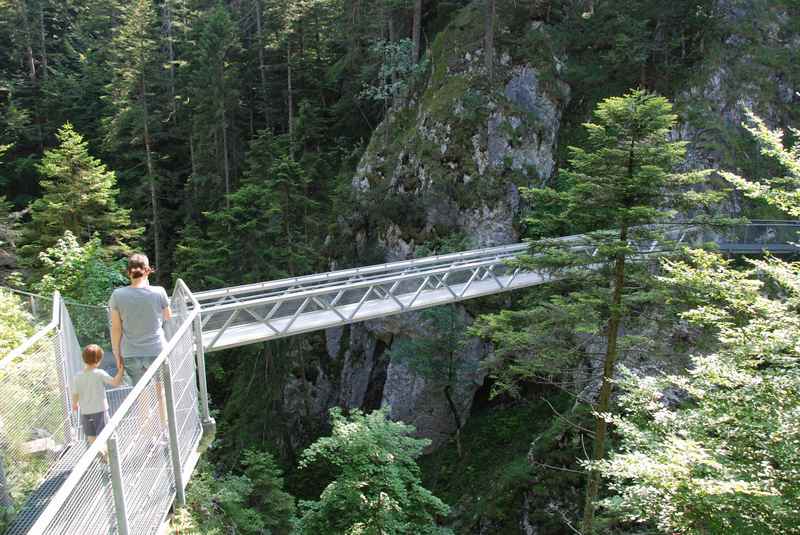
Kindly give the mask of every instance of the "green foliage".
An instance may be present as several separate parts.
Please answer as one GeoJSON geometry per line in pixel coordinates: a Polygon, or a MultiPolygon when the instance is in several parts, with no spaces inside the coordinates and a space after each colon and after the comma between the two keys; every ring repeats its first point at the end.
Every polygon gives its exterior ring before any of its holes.
{"type": "Polygon", "coordinates": [[[716,332],[718,347],[714,352],[694,354],[691,372],[686,376],[640,377],[628,372],[624,379],[623,416],[609,418],[621,436],[620,449],[607,461],[597,465],[611,481],[612,496],[603,502],[607,508],[627,520],[652,524],[660,531],[693,534],[718,533],[743,534],[800,533],[796,522],[800,514],[800,429],[797,424],[800,411],[800,376],[798,372],[800,333],[797,311],[800,304],[800,266],[773,259],[752,262],[746,271],[739,271],[716,255],[695,251],[686,260],[665,262],[663,281],[675,290],[675,304],[684,310],[680,316],[691,324],[716,332]],[[680,403],[667,401],[665,393],[679,391],[686,400],[680,403]],[[683,295],[694,295],[692,302],[683,304],[683,295]]]}
{"type": "Polygon", "coordinates": [[[53,246],[40,253],[40,261],[44,269],[44,273],[40,280],[33,284],[33,290],[46,296],[57,290],[66,298],[84,304],[105,304],[113,289],[127,284],[128,280],[124,275],[125,263],[123,259],[110,264],[106,260],[99,238],[95,237],[82,245],[70,231],[66,231],[63,236],[53,246]]]}
{"type": "Polygon", "coordinates": [[[374,82],[365,85],[360,97],[389,103],[391,99],[403,96],[408,88],[409,79],[414,75],[425,71],[426,67],[425,62],[419,63],[415,62],[412,57],[413,44],[410,39],[402,39],[395,41],[380,40],[373,43],[369,49],[370,53],[382,59],[374,82]]]}
{"type": "MultiPolygon", "coordinates": [[[[531,254],[514,261],[515,265],[550,273],[554,278],[571,280],[577,286],[564,296],[554,295],[549,301],[522,312],[505,312],[481,320],[476,331],[497,341],[501,352],[492,364],[499,371],[497,387],[515,393],[518,383],[549,373],[562,374],[588,357],[595,337],[603,347],[603,371],[601,388],[594,406],[599,415],[610,410],[614,371],[619,355],[631,350],[650,352],[654,347],[653,340],[639,335],[627,335],[621,331],[622,323],[645,304],[652,306],[661,299],[653,283],[653,275],[635,244],[658,242],[662,251],[670,249],[670,240],[663,225],[678,212],[705,207],[720,198],[721,192],[699,192],[688,188],[704,182],[708,172],[677,174],[672,172],[685,155],[685,143],[667,141],[677,119],[668,100],[642,90],[633,90],[621,97],[610,97],[596,106],[595,122],[583,124],[587,132],[587,148],[571,147],[570,167],[559,172],[560,190],[552,187],[522,189],[523,195],[537,211],[524,222],[535,241],[531,242],[531,254]],[[577,230],[582,235],[568,239],[541,239],[545,236],[574,234],[577,230]],[[546,364],[553,362],[567,369],[547,370],[546,364]]],[[[599,489],[600,474],[593,468],[588,477],[586,503],[581,530],[593,534],[594,503],[599,489]]],[[[593,460],[605,458],[607,423],[598,416],[595,423],[593,460]]]]}
{"type": "Polygon", "coordinates": [[[113,252],[124,252],[141,233],[141,229],[133,227],[130,220],[130,211],[118,206],[115,174],[98,160],[89,155],[87,142],[67,122],[58,133],[59,146],[45,152],[42,162],[37,168],[44,178],[41,184],[46,193],[31,205],[31,221],[24,228],[22,253],[32,260],[43,250],[54,245],[66,230],[79,240],[85,242],[97,235],[101,243],[113,252]]]}
{"type": "Polygon", "coordinates": [[[320,438],[303,453],[300,466],[304,467],[322,461],[332,464],[337,473],[337,478],[326,487],[318,501],[305,501],[300,504],[301,515],[294,526],[296,535],[313,535],[324,533],[332,535],[359,534],[369,535],[434,534],[446,534],[450,531],[437,526],[437,517],[448,514],[449,507],[422,486],[416,461],[429,441],[410,437],[414,427],[387,419],[385,409],[366,415],[357,410],[347,418],[335,407],[331,412],[332,436],[320,438]]]}
{"type": "Polygon", "coordinates": [[[526,398],[512,403],[507,400],[474,410],[462,431],[463,455],[459,455],[454,445],[445,445],[420,460],[424,483],[435,493],[453,506],[453,511],[462,511],[449,518],[454,533],[467,535],[483,529],[491,533],[518,533],[522,508],[527,507],[529,522],[543,535],[562,535],[566,529],[560,511],[572,516],[580,500],[580,491],[584,477],[577,461],[584,453],[580,426],[591,422],[590,414],[581,407],[573,410],[574,401],[570,396],[551,388],[529,390],[526,398]],[[554,411],[558,411],[564,416],[559,418],[554,411]]]}
{"type": "Polygon", "coordinates": [[[29,336],[34,333],[33,318],[25,310],[19,297],[13,293],[4,289],[0,289],[0,359],[13,349],[19,345],[29,336]]]}
{"type": "MultiPolygon", "coordinates": [[[[609,272],[619,256],[630,258],[637,253],[628,240],[647,242],[657,240],[668,249],[670,241],[663,225],[678,209],[684,210],[693,204],[706,205],[719,198],[718,192],[698,194],[687,187],[704,180],[706,173],[676,174],[670,170],[683,159],[685,143],[666,141],[676,119],[668,100],[638,89],[620,97],[612,97],[598,105],[594,123],[585,124],[588,135],[587,148],[572,147],[571,167],[560,172],[559,186],[522,190],[534,209],[524,221],[528,237],[534,238],[530,255],[522,258],[519,264],[534,269],[543,269],[566,282],[543,300],[516,312],[509,310],[480,318],[473,328],[475,333],[490,338],[498,350],[491,365],[497,378],[496,390],[514,392],[519,381],[536,380],[570,370],[583,359],[593,356],[589,352],[593,339],[602,338],[612,312],[617,309],[625,318],[644,304],[652,306],[660,300],[651,272],[645,263],[626,263],[620,308],[613,307],[609,272]],[[570,235],[584,232],[583,237],[566,241],[544,237],[570,235]]],[[[620,340],[621,348],[638,347],[639,351],[653,350],[653,343],[624,335],[620,340]]]]}
{"type": "Polygon", "coordinates": [[[229,473],[216,478],[208,464],[200,464],[187,489],[187,505],[176,516],[172,523],[171,532],[177,535],[187,533],[217,534],[238,533],[245,535],[289,535],[291,526],[290,521],[294,511],[294,499],[284,491],[282,473],[269,452],[247,450],[242,456],[237,474],[229,473]]]}
{"type": "Polygon", "coordinates": [[[6,250],[14,247],[18,232],[18,226],[16,221],[11,214],[12,204],[6,201],[6,196],[0,196],[0,249],[6,250]]]}
{"type": "Polygon", "coordinates": [[[311,272],[318,261],[318,253],[315,249],[317,203],[308,196],[309,180],[304,170],[289,154],[283,140],[277,140],[267,131],[263,131],[252,143],[245,166],[245,177],[241,186],[228,197],[229,206],[206,214],[208,224],[206,232],[195,226],[188,227],[177,250],[178,272],[196,288],[218,286],[223,284],[254,282],[311,272]]]}
{"type": "Polygon", "coordinates": [[[193,30],[194,45],[190,51],[189,60],[193,67],[188,74],[187,89],[191,107],[191,135],[196,153],[192,175],[190,179],[195,192],[195,203],[205,209],[215,208],[222,195],[233,191],[231,149],[237,137],[234,126],[239,95],[239,90],[236,82],[239,77],[239,57],[241,45],[236,25],[228,8],[221,2],[217,2],[197,23],[193,30]]]}
{"type": "Polygon", "coordinates": [[[62,237],[52,246],[40,253],[39,262],[42,267],[42,277],[31,285],[33,291],[49,297],[57,289],[66,300],[83,305],[72,308],[71,317],[80,341],[98,343],[105,339],[108,322],[106,303],[113,289],[127,284],[128,280],[123,274],[125,270],[125,260],[111,262],[106,259],[106,255],[98,237],[94,237],[84,244],[80,244],[75,236],[67,229],[62,237]]]}
{"type": "Polygon", "coordinates": [[[790,129],[792,136],[795,140],[795,144],[788,148],[784,147],[784,132],[780,130],[770,130],[761,119],[752,113],[748,112],[749,124],[743,125],[756,140],[761,148],[761,152],[764,156],[777,162],[786,175],[772,178],[759,182],[739,176],[728,171],[721,174],[748,197],[762,200],[793,217],[800,217],[800,140],[800,130],[790,129]]]}
{"type": "Polygon", "coordinates": [[[158,64],[154,65],[158,45],[155,33],[156,16],[154,4],[148,0],[137,0],[121,4],[120,23],[111,44],[114,74],[113,82],[107,86],[108,95],[114,114],[107,119],[108,139],[111,147],[119,149],[127,145],[126,141],[136,141],[132,145],[152,142],[148,138],[153,132],[145,132],[145,123],[152,129],[158,125],[157,109],[153,105],[153,89],[148,85],[155,85],[155,76],[158,72],[158,64]],[[151,102],[148,108],[148,96],[151,102]]]}

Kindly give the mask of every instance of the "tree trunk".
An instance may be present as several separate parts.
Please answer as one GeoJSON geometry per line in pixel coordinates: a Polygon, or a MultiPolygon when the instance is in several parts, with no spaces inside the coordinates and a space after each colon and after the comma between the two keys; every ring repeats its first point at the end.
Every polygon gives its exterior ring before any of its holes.
{"type": "MultiPolygon", "coordinates": [[[[160,223],[158,205],[157,187],[152,155],[149,122],[149,115],[146,80],[143,75],[141,82],[141,93],[143,117],[144,140],[148,178],[150,192],[151,210],[153,221],[153,233],[155,260],[156,267],[160,267],[161,252],[160,233],[160,223]]],[[[157,270],[156,275],[158,281],[158,272],[157,270]]]]}
{"type": "Polygon", "coordinates": [[[493,80],[494,70],[494,30],[496,10],[496,0],[486,0],[485,33],[485,44],[484,48],[485,54],[485,63],[489,80],[493,80]]]}
{"type": "MultiPolygon", "coordinates": [[[[622,313],[621,308],[621,301],[624,284],[625,268],[625,256],[624,252],[619,252],[616,257],[610,319],[608,323],[608,340],[605,358],[602,385],[595,410],[598,414],[608,413],[613,386],[612,382],[618,353],[617,342],[622,313]]],[[[600,474],[596,469],[592,469],[589,473],[586,490],[586,498],[581,532],[585,535],[590,535],[593,531],[593,525],[596,499],[598,494],[600,481],[600,474]]],[[[603,460],[605,456],[605,442],[608,424],[603,417],[595,417],[595,432],[593,456],[593,462],[603,460]]],[[[627,227],[623,226],[620,233],[620,243],[624,244],[627,240],[627,227]]]]}
{"type": "Polygon", "coordinates": [[[421,49],[421,36],[422,14],[422,0],[415,0],[414,5],[412,28],[412,38],[413,42],[412,63],[416,64],[419,61],[421,49]]]}
{"type": "Polygon", "coordinates": [[[444,393],[456,426],[455,438],[457,449],[459,459],[463,457],[463,452],[460,437],[460,432],[463,425],[459,412],[452,397],[452,385],[449,384],[444,387],[444,393]]]}
{"type": "Polygon", "coordinates": [[[171,6],[170,7],[171,0],[164,0],[162,15],[163,17],[163,24],[166,37],[167,50],[169,65],[169,82],[170,106],[173,121],[177,121],[177,108],[175,86],[175,62],[173,28],[171,6]]]}
{"type": "Polygon", "coordinates": [[[39,4],[39,22],[40,28],[41,50],[41,64],[42,78],[46,81],[48,74],[48,59],[46,47],[46,33],[44,19],[44,3],[42,0],[39,4]]]}
{"type": "Polygon", "coordinates": [[[257,44],[259,64],[259,69],[261,85],[262,101],[264,117],[267,126],[269,126],[268,98],[266,72],[264,56],[264,47],[262,23],[262,19],[261,0],[254,0],[256,15],[257,44]]]}
{"type": "Polygon", "coordinates": [[[287,93],[288,115],[288,128],[290,147],[291,147],[294,138],[293,133],[293,103],[292,72],[292,63],[291,41],[289,36],[287,39],[287,93]]]}
{"type": "Polygon", "coordinates": [[[190,165],[191,163],[191,176],[193,192],[193,200],[192,213],[194,210],[194,208],[197,204],[198,189],[197,186],[197,166],[195,153],[194,146],[194,127],[193,124],[189,134],[190,165]]]}
{"type": "Polygon", "coordinates": [[[28,70],[29,79],[31,84],[35,84],[37,79],[36,66],[33,50],[33,41],[27,7],[24,0],[18,0],[16,3],[24,38],[24,52],[25,64],[28,70]]]}
{"type": "Polygon", "coordinates": [[[230,209],[230,201],[229,196],[231,192],[230,175],[230,169],[228,153],[227,119],[224,101],[222,101],[221,104],[222,126],[221,131],[222,135],[223,153],[223,163],[226,197],[225,202],[226,208],[230,209]]]}

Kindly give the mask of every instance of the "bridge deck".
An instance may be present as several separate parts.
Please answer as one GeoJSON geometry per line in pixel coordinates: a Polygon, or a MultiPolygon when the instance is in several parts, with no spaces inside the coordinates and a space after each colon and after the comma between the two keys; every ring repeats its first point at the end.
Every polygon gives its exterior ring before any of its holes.
{"type": "MultiPolygon", "coordinates": [[[[355,303],[337,307],[337,311],[329,310],[319,310],[299,315],[294,322],[291,315],[271,321],[272,328],[260,322],[251,322],[227,328],[212,346],[215,351],[257,342],[323,329],[334,326],[388,316],[400,313],[464,300],[544,283],[552,279],[548,276],[536,273],[520,273],[516,275],[502,275],[495,278],[490,277],[470,284],[463,283],[441,288],[423,290],[417,297],[414,292],[395,296],[397,300],[386,297],[377,297],[362,304],[355,303]]],[[[203,336],[204,344],[207,348],[220,332],[220,329],[204,331],[203,336]]]]}

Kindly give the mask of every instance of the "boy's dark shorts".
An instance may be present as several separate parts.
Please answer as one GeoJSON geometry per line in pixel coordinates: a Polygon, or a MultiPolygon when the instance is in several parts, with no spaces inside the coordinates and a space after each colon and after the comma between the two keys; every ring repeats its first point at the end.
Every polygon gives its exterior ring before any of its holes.
{"type": "Polygon", "coordinates": [[[101,411],[100,413],[84,414],[81,415],[81,423],[85,436],[90,437],[94,437],[98,436],[105,426],[107,422],[106,413],[101,411]]]}

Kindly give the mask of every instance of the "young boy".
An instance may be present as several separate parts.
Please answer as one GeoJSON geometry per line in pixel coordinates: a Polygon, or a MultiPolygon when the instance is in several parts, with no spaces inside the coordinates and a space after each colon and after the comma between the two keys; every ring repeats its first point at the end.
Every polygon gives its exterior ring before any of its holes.
{"type": "Polygon", "coordinates": [[[103,357],[104,352],[98,345],[90,344],[84,348],[82,355],[85,366],[84,370],[73,377],[71,385],[73,411],[77,411],[79,406],[81,411],[81,423],[88,443],[92,444],[105,426],[107,417],[108,405],[105,393],[104,383],[114,386],[118,386],[122,383],[124,370],[121,360],[117,359],[117,373],[113,378],[106,372],[98,367],[103,357]]]}

